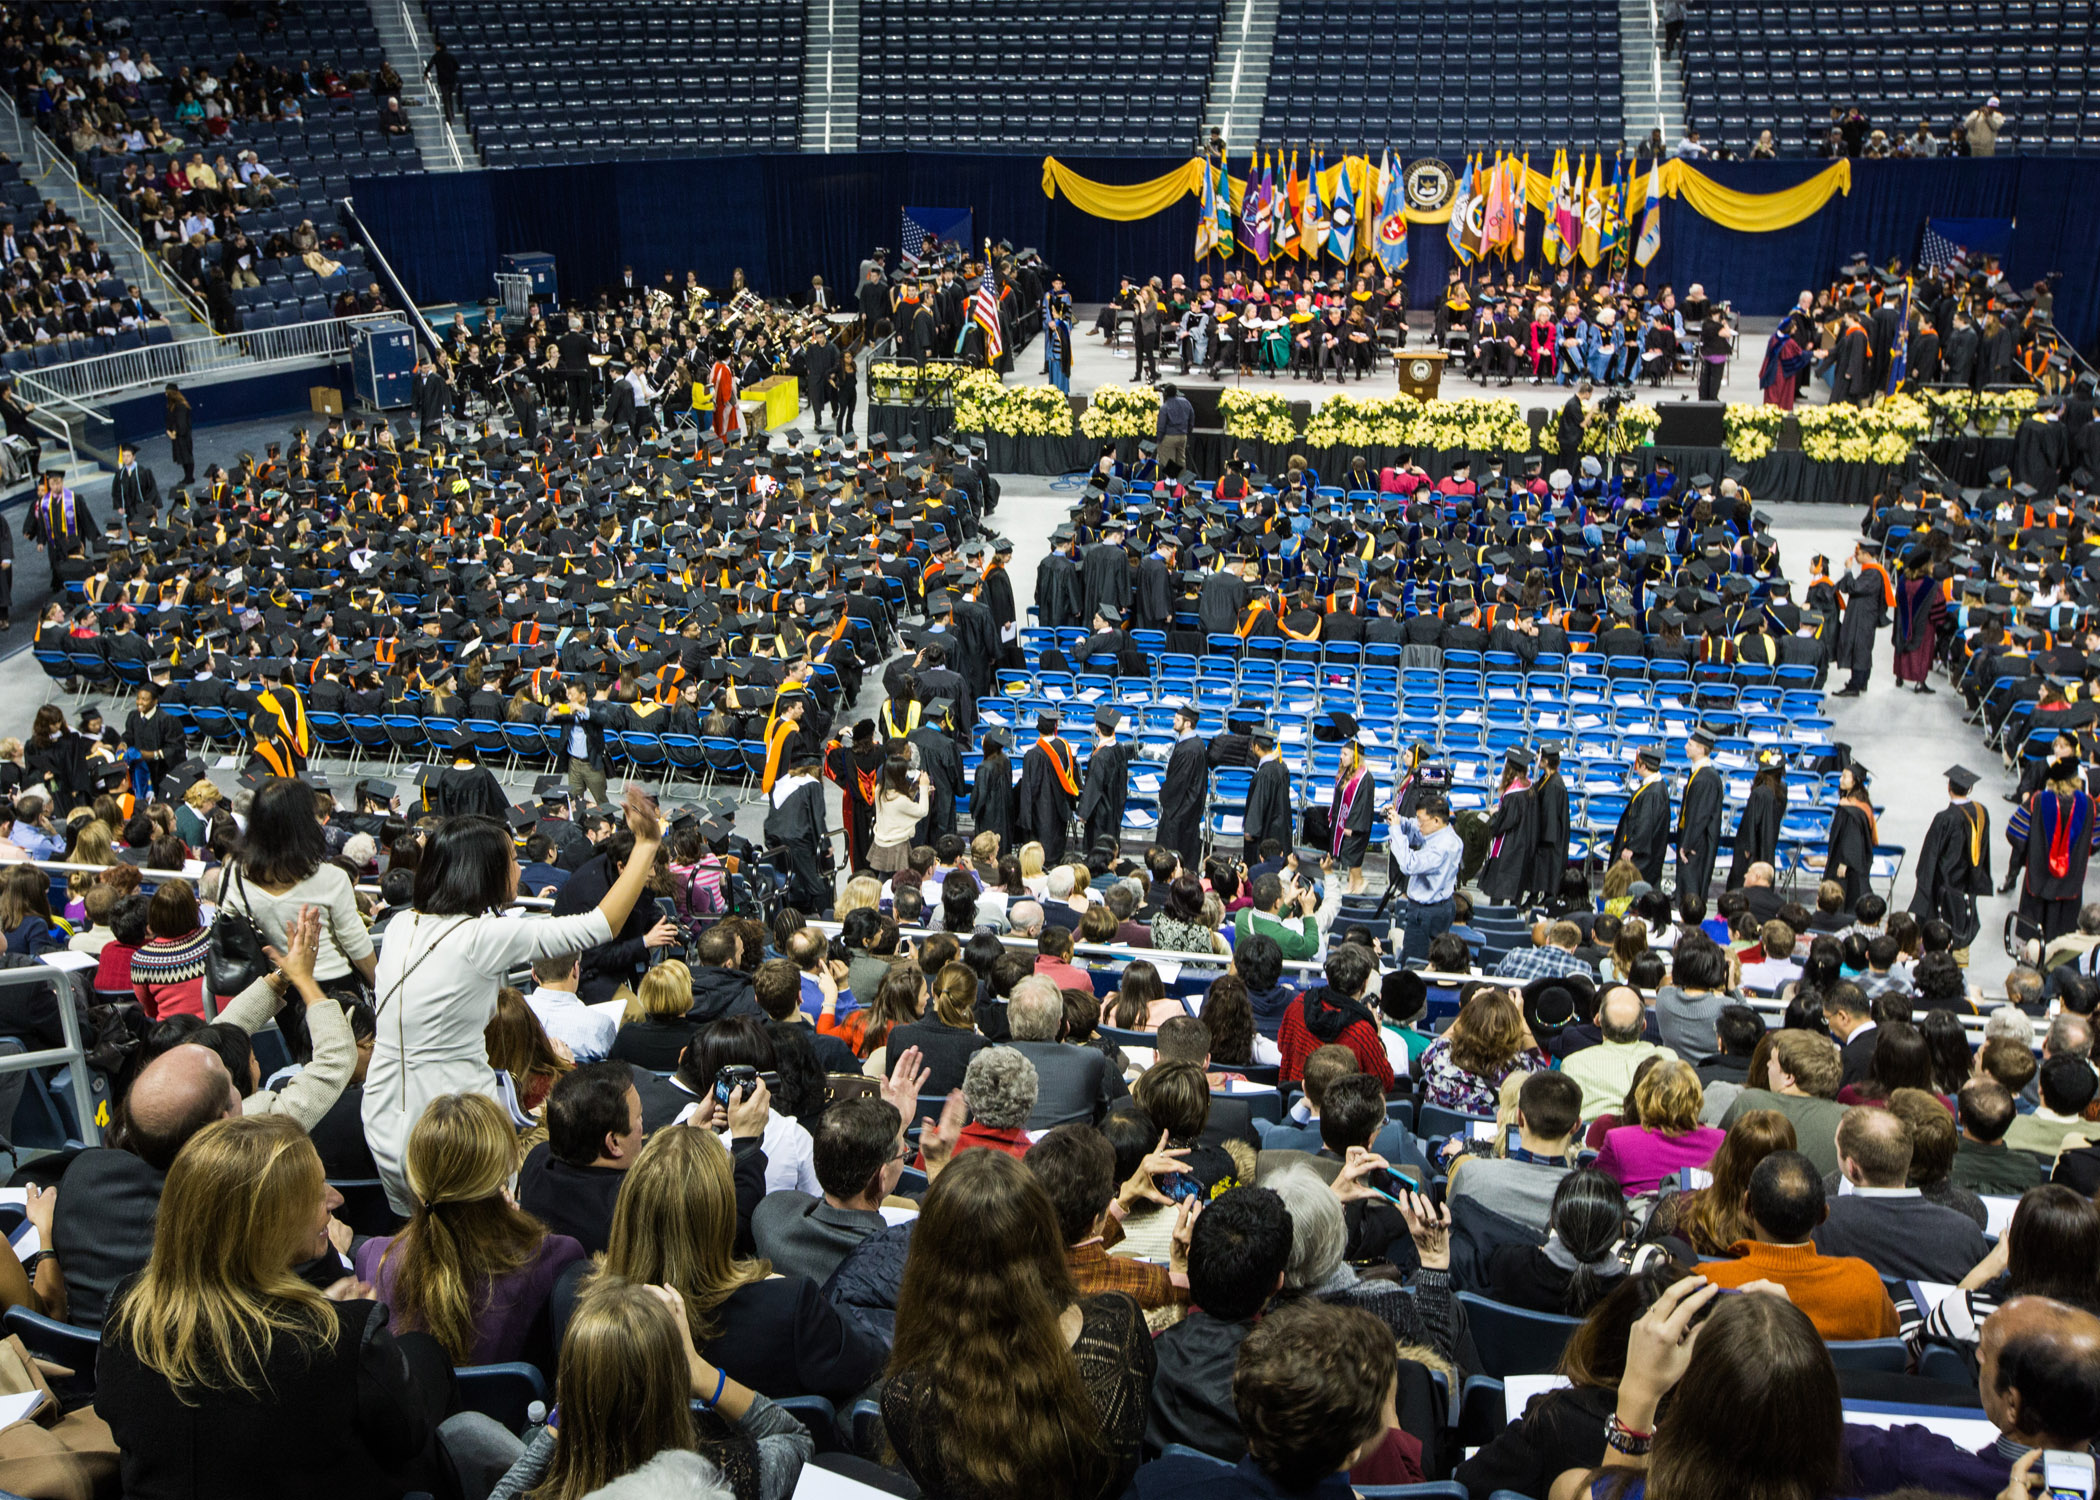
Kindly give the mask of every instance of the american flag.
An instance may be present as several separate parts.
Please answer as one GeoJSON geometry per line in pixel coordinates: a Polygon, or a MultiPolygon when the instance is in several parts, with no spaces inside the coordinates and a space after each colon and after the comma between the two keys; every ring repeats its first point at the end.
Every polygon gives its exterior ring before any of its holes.
{"type": "Polygon", "coordinates": [[[997,359],[1003,351],[998,286],[993,272],[987,269],[982,276],[971,303],[972,318],[983,332],[988,361],[997,359]]]}
{"type": "Polygon", "coordinates": [[[1920,264],[1934,271],[1942,270],[1963,254],[1964,248],[1947,238],[1934,228],[1933,221],[1928,218],[1923,232],[1920,256],[1920,264]]]}
{"type": "Polygon", "coordinates": [[[907,269],[914,269],[919,265],[922,251],[930,233],[924,226],[916,222],[908,212],[901,215],[900,247],[902,262],[907,269]]]}

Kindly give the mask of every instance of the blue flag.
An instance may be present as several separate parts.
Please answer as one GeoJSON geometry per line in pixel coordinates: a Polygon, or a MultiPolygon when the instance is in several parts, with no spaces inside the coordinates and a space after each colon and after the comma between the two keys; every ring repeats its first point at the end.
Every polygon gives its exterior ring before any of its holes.
{"type": "Polygon", "coordinates": [[[1907,347],[1909,335],[1909,314],[1913,283],[1907,278],[1898,306],[1899,320],[1884,394],[1891,397],[1899,391],[1907,376],[1907,347]]]}

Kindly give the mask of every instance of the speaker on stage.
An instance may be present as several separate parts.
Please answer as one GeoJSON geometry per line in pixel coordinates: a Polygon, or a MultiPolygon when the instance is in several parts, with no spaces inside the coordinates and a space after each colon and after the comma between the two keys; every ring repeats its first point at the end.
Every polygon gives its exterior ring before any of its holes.
{"type": "Polygon", "coordinates": [[[1686,447],[1719,448],[1724,446],[1724,404],[1719,402],[1682,401],[1658,404],[1659,424],[1653,441],[1657,447],[1686,447]]]}

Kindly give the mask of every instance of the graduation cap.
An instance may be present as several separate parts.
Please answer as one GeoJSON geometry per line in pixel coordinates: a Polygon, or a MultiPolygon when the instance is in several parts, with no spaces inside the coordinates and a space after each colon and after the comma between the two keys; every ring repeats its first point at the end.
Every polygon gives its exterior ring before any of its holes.
{"type": "Polygon", "coordinates": [[[1361,732],[1361,727],[1354,715],[1346,711],[1333,711],[1327,715],[1334,741],[1346,743],[1356,740],[1361,732]]]}
{"type": "Polygon", "coordinates": [[[1112,706],[1104,705],[1096,708],[1094,715],[1094,724],[1097,731],[1112,735],[1124,720],[1125,716],[1122,711],[1112,706]]]}
{"type": "Polygon", "coordinates": [[[1274,726],[1266,721],[1260,721],[1251,726],[1249,732],[1252,743],[1258,748],[1272,748],[1278,741],[1278,734],[1274,726]]]}
{"type": "Polygon", "coordinates": [[[1948,768],[1944,774],[1948,784],[1952,791],[1958,795],[1967,795],[1980,779],[1979,774],[1970,770],[1964,766],[1958,764],[1948,768]]]}
{"type": "Polygon", "coordinates": [[[1641,745],[1635,752],[1636,761],[1640,764],[1652,768],[1659,768],[1663,760],[1663,753],[1660,747],[1653,745],[1641,745]]]}
{"type": "Polygon", "coordinates": [[[1039,735],[1055,734],[1061,724],[1061,715],[1056,709],[1039,712],[1036,718],[1036,728],[1039,735]]]}
{"type": "Polygon", "coordinates": [[[1507,763],[1521,769],[1527,769],[1531,766],[1533,758],[1531,752],[1522,746],[1512,746],[1505,753],[1505,759],[1507,763]]]}
{"type": "Polygon", "coordinates": [[[1694,727],[1690,732],[1688,738],[1692,742],[1697,743],[1710,750],[1714,747],[1717,738],[1713,730],[1708,726],[1702,724],[1694,727]]]}
{"type": "Polygon", "coordinates": [[[995,726],[986,731],[983,737],[982,746],[985,751],[1009,749],[1013,742],[1010,733],[1003,728],[995,726]]]}

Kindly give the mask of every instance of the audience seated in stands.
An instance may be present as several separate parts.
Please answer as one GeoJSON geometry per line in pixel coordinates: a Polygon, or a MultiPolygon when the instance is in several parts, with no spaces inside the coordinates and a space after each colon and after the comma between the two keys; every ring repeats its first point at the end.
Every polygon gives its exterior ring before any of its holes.
{"type": "Polygon", "coordinates": [[[2061,1152],[2100,1142],[2100,1125],[2085,1118],[2085,1111],[2100,1090],[2100,1076],[2096,1076],[2089,1061],[2082,1057],[2066,1056],[2047,1059],[2038,1070],[2039,1106],[2030,1113],[2019,1115],[2009,1126],[2004,1140],[2010,1148],[2028,1153],[2044,1164],[2053,1164],[2061,1152]]]}
{"type": "Polygon", "coordinates": [[[1648,1013],[1639,992],[1627,985],[1607,986],[1600,995],[1597,1015],[1602,1038],[1598,1045],[1584,1048],[1563,1059],[1561,1071],[1576,1080],[1583,1090],[1582,1118],[1590,1123],[1613,1109],[1631,1090],[1635,1072],[1646,1059],[1675,1057],[1669,1048],[1644,1040],[1648,1013]]]}
{"type": "Polygon", "coordinates": [[[1697,1274],[1722,1287],[1740,1287],[1755,1281],[1770,1281],[1785,1288],[1792,1303],[1806,1313],[1824,1339],[1851,1340],[1890,1337],[1898,1331],[1897,1312],[1875,1268],[1863,1259],[1822,1254],[1817,1239],[1828,1212],[1823,1181],[1812,1160],[1799,1151],[1777,1150],[1766,1156],[1751,1173],[1744,1204],[1751,1235],[1729,1248],[1735,1259],[1701,1262],[1697,1274]]]}
{"type": "Polygon", "coordinates": [[[1673,1058],[1660,1058],[1631,1089],[1639,1123],[1622,1125],[1607,1131],[1596,1166],[1619,1183],[1629,1196],[1653,1191],[1664,1178],[1688,1169],[1706,1168],[1726,1136],[1719,1128],[1700,1124],[1703,1095],[1692,1065],[1673,1058]]]}
{"type": "Polygon", "coordinates": [[[554,1234],[570,1236],[592,1255],[604,1252],[608,1241],[615,1203],[625,1178],[644,1142],[643,1109],[629,1065],[617,1061],[584,1064],[557,1080],[546,1106],[547,1140],[531,1148],[519,1172],[516,1195],[519,1207],[540,1220],[554,1234]]]}
{"type": "Polygon", "coordinates": [[[1740,1092],[1721,1122],[1729,1130],[1747,1113],[1768,1109],[1784,1115],[1794,1126],[1799,1150],[1815,1164],[1821,1176],[1838,1171],[1836,1131],[1847,1110],[1834,1101],[1842,1080],[1842,1056],[1830,1038],[1815,1033],[1788,1029],[1772,1034],[1766,1077],[1740,1092]]]}
{"type": "Polygon", "coordinates": [[[1846,1112],[1836,1136],[1841,1172],[1851,1189],[1830,1199],[1825,1219],[1813,1235],[1819,1253],[1863,1259],[1885,1278],[1956,1282],[1989,1252],[1980,1226],[1958,1211],[1929,1201],[1907,1181],[1914,1146],[1910,1126],[1893,1111],[1856,1107],[1846,1112]]]}
{"type": "Polygon", "coordinates": [[[1048,1131],[1032,1145],[1022,1160],[1050,1197],[1075,1283],[1082,1297],[1115,1290],[1130,1294],[1145,1311],[1184,1304],[1189,1300],[1188,1246],[1197,1206],[1195,1199],[1174,1200],[1161,1187],[1183,1177],[1181,1154],[1164,1147],[1148,1156],[1120,1187],[1116,1179],[1117,1153],[1105,1137],[1087,1124],[1065,1124],[1048,1131]],[[1156,1203],[1172,1222],[1166,1267],[1124,1255],[1110,1255],[1107,1248],[1121,1238],[1121,1225],[1130,1210],[1125,1198],[1156,1203]]]}
{"type": "Polygon", "coordinates": [[[1626,1197],[1616,1181],[1592,1167],[1569,1172],[1555,1188],[1545,1245],[1500,1245],[1490,1254],[1485,1269],[1485,1292],[1499,1302],[1540,1312],[1582,1317],[1626,1275],[1629,1267],[1617,1252],[1627,1223],[1626,1197]]]}
{"type": "Polygon", "coordinates": [[[1419,1062],[1424,1102],[1471,1115],[1492,1116],[1503,1080],[1512,1072],[1546,1068],[1547,1063],[1518,1005],[1506,990],[1483,985],[1468,998],[1449,1028],[1427,1048],[1419,1062]]]}
{"type": "Polygon", "coordinates": [[[1581,1086],[1557,1071],[1540,1071],[1511,1076],[1520,1080],[1514,1119],[1519,1138],[1516,1147],[1506,1147],[1506,1130],[1499,1128],[1493,1154],[1461,1154],[1451,1162],[1446,1193],[1455,1217],[1468,1202],[1543,1237],[1549,1232],[1553,1202],[1560,1185],[1574,1167],[1572,1142],[1580,1127],[1581,1086]]]}

